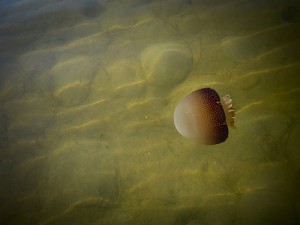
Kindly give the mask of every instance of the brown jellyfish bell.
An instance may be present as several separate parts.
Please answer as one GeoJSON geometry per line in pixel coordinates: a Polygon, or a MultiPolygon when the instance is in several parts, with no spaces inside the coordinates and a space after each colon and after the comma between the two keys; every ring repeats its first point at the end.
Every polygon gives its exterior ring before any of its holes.
{"type": "Polygon", "coordinates": [[[203,88],[192,92],[181,100],[177,105],[174,112],[174,123],[177,130],[181,135],[198,143],[209,145],[218,144],[224,142],[228,136],[228,125],[234,127],[235,115],[232,104],[232,100],[229,95],[225,95],[221,100],[216,90],[209,88],[203,88]]]}

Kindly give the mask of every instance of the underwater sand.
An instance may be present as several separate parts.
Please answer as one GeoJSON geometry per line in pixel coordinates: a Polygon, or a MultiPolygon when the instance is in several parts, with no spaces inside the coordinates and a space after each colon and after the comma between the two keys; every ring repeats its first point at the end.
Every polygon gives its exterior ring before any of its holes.
{"type": "Polygon", "coordinates": [[[0,223],[7,225],[73,225],[77,224],[102,225],[254,225],[294,225],[299,224],[300,206],[299,178],[300,166],[300,120],[299,113],[300,75],[300,5],[298,1],[202,0],[155,0],[151,1],[133,0],[48,1],[26,0],[0,4],[0,75],[0,201],[0,223]],[[173,124],[173,112],[179,100],[194,90],[205,87],[215,88],[220,95],[231,94],[237,116],[235,129],[230,129],[229,139],[222,144],[209,146],[195,144],[184,138],[177,132],[173,124]]]}

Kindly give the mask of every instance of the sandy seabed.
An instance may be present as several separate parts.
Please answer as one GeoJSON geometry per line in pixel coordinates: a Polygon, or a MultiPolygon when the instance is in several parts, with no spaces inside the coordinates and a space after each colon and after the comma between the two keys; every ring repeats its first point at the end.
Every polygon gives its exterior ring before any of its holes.
{"type": "Polygon", "coordinates": [[[275,1],[225,0],[207,1],[188,0],[144,1],[140,0],[108,1],[23,1],[7,4],[1,3],[0,44],[0,149],[0,222],[6,225],[85,225],[211,225],[268,225],[299,225],[300,205],[299,187],[300,155],[300,120],[299,116],[300,70],[300,4],[296,1],[275,1]],[[236,112],[236,129],[230,129],[229,139],[222,144],[210,146],[194,144],[180,136],[173,124],[173,112],[178,101],[192,91],[204,87],[214,88],[220,95],[231,94],[236,112]]]}

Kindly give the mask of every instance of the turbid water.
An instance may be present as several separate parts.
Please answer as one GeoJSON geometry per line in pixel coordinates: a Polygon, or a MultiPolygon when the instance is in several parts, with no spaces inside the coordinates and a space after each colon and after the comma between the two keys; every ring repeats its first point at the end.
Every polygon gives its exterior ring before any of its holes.
{"type": "Polygon", "coordinates": [[[206,0],[98,0],[79,1],[21,0],[17,1],[0,1],[0,162],[0,224],[11,225],[186,225],[294,225],[299,224],[300,206],[299,180],[300,162],[300,118],[299,113],[300,75],[300,1],[206,0]],[[224,143],[210,146],[196,144],[183,137],[177,132],[173,123],[173,112],[178,102],[192,91],[207,87],[214,88],[220,95],[231,94],[236,114],[235,129],[229,129],[229,137],[224,143]]]}

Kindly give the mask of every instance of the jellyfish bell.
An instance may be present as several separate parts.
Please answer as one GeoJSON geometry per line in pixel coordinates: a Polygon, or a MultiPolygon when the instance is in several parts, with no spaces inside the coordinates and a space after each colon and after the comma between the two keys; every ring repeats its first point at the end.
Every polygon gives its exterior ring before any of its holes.
{"type": "Polygon", "coordinates": [[[208,88],[203,88],[192,92],[181,100],[177,105],[174,112],[174,123],[177,130],[181,135],[198,143],[209,145],[218,144],[224,142],[228,136],[228,128],[227,124],[234,127],[234,123],[235,115],[232,104],[232,101],[229,95],[227,95],[220,99],[219,95],[214,89],[208,88]]]}

